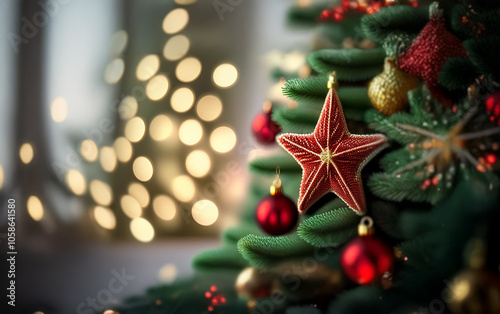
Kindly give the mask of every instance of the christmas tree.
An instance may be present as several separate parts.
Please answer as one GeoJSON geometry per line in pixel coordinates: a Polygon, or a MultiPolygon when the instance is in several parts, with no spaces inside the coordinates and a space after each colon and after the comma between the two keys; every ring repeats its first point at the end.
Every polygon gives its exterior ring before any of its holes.
{"type": "Polygon", "coordinates": [[[285,149],[277,155],[252,160],[248,166],[255,175],[239,227],[224,231],[220,248],[200,253],[193,261],[195,277],[169,285],[150,288],[144,295],[129,299],[109,313],[359,313],[500,313],[500,257],[497,248],[494,223],[500,215],[498,168],[500,129],[500,72],[499,56],[500,4],[496,1],[345,1],[337,5],[327,4],[293,7],[289,13],[291,23],[320,28],[315,49],[308,56],[309,74],[272,72],[278,78],[287,78],[282,93],[297,103],[296,107],[274,105],[254,123],[254,130],[261,141],[275,140],[285,149]]]}

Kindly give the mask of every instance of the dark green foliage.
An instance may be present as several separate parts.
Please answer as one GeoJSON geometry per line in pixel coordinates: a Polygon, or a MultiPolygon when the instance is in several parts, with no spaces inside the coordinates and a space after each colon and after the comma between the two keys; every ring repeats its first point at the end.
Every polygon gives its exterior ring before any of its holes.
{"type": "Polygon", "coordinates": [[[318,114],[317,110],[313,110],[304,108],[296,108],[292,109],[286,108],[278,108],[273,111],[272,119],[281,126],[283,133],[312,133],[317,122],[319,114],[318,114]]]}
{"type": "Polygon", "coordinates": [[[475,78],[479,76],[479,72],[469,58],[449,58],[443,66],[443,67],[439,73],[439,81],[442,86],[450,90],[466,90],[468,86],[472,84],[475,78]]]}
{"type": "Polygon", "coordinates": [[[389,35],[396,35],[400,36],[405,35],[416,36],[420,30],[424,27],[428,20],[429,15],[427,6],[420,6],[416,9],[410,6],[392,6],[371,15],[365,15],[361,20],[361,26],[364,33],[367,37],[379,43],[383,43],[389,35]]]}
{"type": "Polygon", "coordinates": [[[276,155],[268,157],[260,158],[254,160],[249,163],[249,169],[256,173],[261,173],[274,174],[278,165],[280,168],[280,172],[283,173],[290,172],[301,173],[301,167],[297,162],[291,155],[287,154],[287,155],[283,154],[281,155],[276,155]]]}
{"type": "Polygon", "coordinates": [[[302,222],[299,226],[297,231],[300,237],[316,247],[337,247],[343,244],[352,238],[357,234],[357,226],[359,222],[359,216],[354,213],[350,208],[344,207],[322,213],[315,215],[302,222]]]}
{"type": "Polygon", "coordinates": [[[216,268],[225,269],[229,268],[240,269],[246,265],[245,260],[239,255],[237,250],[234,245],[205,251],[195,256],[193,260],[193,267],[198,270],[212,270],[216,268]]]}
{"type": "Polygon", "coordinates": [[[308,61],[313,69],[320,73],[329,73],[335,70],[339,80],[342,81],[352,82],[363,81],[373,77],[383,71],[383,63],[386,56],[384,51],[381,47],[369,50],[363,49],[349,49],[351,50],[337,49],[319,50],[311,53],[308,57],[308,61]]]}
{"type": "Polygon", "coordinates": [[[484,38],[476,39],[469,39],[463,42],[464,45],[467,50],[471,60],[481,74],[491,75],[493,80],[496,81],[500,80],[500,58],[497,57],[500,55],[500,47],[498,44],[500,41],[500,35],[496,34],[484,38]]]}
{"type": "Polygon", "coordinates": [[[293,25],[297,25],[312,26],[318,24],[318,18],[323,10],[327,9],[332,7],[331,3],[312,5],[307,7],[295,6],[291,7],[288,13],[288,22],[293,25]]]}

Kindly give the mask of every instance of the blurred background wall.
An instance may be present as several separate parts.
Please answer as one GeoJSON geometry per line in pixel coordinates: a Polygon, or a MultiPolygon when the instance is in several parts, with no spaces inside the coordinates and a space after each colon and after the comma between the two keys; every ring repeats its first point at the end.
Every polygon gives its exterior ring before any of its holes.
{"type": "MultiPolygon", "coordinates": [[[[270,80],[269,71],[284,59],[298,67],[304,63],[303,53],[291,51],[290,46],[308,48],[309,31],[291,33],[286,28],[284,17],[290,1],[225,1],[167,0],[128,1],[70,0],[3,0],[0,4],[0,27],[2,39],[0,46],[0,205],[6,208],[8,198],[16,201],[17,288],[20,311],[58,313],[94,311],[87,298],[96,298],[118,271],[135,277],[123,290],[98,304],[102,309],[157,282],[168,282],[189,274],[191,259],[196,252],[217,245],[219,231],[235,224],[239,206],[245,201],[247,180],[246,163],[249,154],[269,151],[252,140],[250,129],[252,117],[262,110],[262,104],[267,98],[279,97],[279,84],[270,80]]],[[[0,216],[2,248],[5,252],[7,215],[0,216]]]]}

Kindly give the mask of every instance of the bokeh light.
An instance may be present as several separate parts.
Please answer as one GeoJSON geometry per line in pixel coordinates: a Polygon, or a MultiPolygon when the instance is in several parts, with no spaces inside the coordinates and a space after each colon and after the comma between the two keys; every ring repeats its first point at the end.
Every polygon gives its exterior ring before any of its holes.
{"type": "Polygon", "coordinates": [[[200,200],[193,205],[192,210],[192,215],[194,220],[199,224],[203,226],[208,226],[214,224],[218,217],[218,209],[216,205],[212,202],[208,200],[200,200]]]}
{"type": "Polygon", "coordinates": [[[100,226],[105,229],[111,230],[115,228],[116,226],[116,218],[112,210],[109,210],[111,209],[100,206],[95,206],[94,209],[93,214],[94,212],[94,217],[99,226],[100,226]]]}
{"type": "Polygon", "coordinates": [[[185,162],[186,168],[189,174],[193,176],[198,178],[206,176],[210,170],[211,166],[211,161],[209,155],[205,152],[201,150],[195,150],[188,154],[185,162]]]}
{"type": "Polygon", "coordinates": [[[144,208],[148,206],[150,201],[150,196],[148,190],[141,184],[137,182],[134,182],[129,185],[128,190],[128,194],[135,198],[139,203],[142,208],[144,208]]]}
{"type": "Polygon", "coordinates": [[[44,214],[44,209],[42,203],[38,197],[33,195],[28,198],[27,203],[27,209],[29,214],[32,219],[36,221],[40,221],[43,218],[44,214]]]}
{"type": "Polygon", "coordinates": [[[0,165],[0,190],[3,186],[4,180],[4,171],[2,165],[0,165]]]}
{"type": "Polygon", "coordinates": [[[124,137],[118,137],[115,141],[113,145],[115,151],[116,157],[120,162],[128,162],[132,156],[133,152],[133,148],[131,143],[124,137]]]}
{"type": "Polygon", "coordinates": [[[148,98],[154,101],[160,100],[161,99],[165,96],[167,92],[169,87],[169,83],[168,79],[165,75],[161,74],[159,74],[150,79],[146,86],[146,94],[148,98]]]}
{"type": "Polygon", "coordinates": [[[158,71],[160,67],[160,58],[156,55],[152,54],[144,57],[139,63],[136,70],[136,76],[139,81],[145,81],[149,79],[155,75],[158,71]]]}
{"type": "Polygon", "coordinates": [[[186,9],[181,8],[177,8],[168,13],[165,17],[162,24],[162,28],[164,32],[168,34],[172,34],[176,33],[180,31],[186,27],[189,21],[189,15],[186,9]]]}
{"type": "Polygon", "coordinates": [[[160,268],[159,273],[159,277],[161,282],[166,283],[170,283],[174,282],[177,275],[177,268],[175,264],[169,263],[160,268]]]}
{"type": "Polygon", "coordinates": [[[182,35],[176,35],[169,39],[166,43],[163,50],[163,55],[166,59],[170,61],[174,61],[178,60],[184,56],[188,51],[190,47],[190,41],[186,36],[182,35]]]}
{"type": "Polygon", "coordinates": [[[168,116],[164,115],[158,115],[151,121],[149,129],[149,133],[152,139],[156,141],[162,141],[168,138],[172,132],[173,128],[173,124],[171,120],[168,116]]]}
{"type": "Polygon", "coordinates": [[[131,119],[126,123],[124,132],[125,136],[130,142],[135,143],[140,141],[144,136],[146,127],[144,121],[139,117],[135,117],[131,119]]]}
{"type": "Polygon", "coordinates": [[[112,203],[113,199],[113,195],[112,190],[108,184],[102,181],[98,180],[93,180],[92,182],[91,180],[89,187],[90,193],[94,201],[98,204],[104,206],[108,206],[112,203]]]}
{"type": "Polygon", "coordinates": [[[119,115],[122,120],[126,120],[130,119],[136,115],[138,110],[138,103],[135,97],[131,96],[126,96],[121,101],[118,109],[119,115]]]}
{"type": "Polygon", "coordinates": [[[180,125],[179,130],[179,138],[183,144],[191,146],[194,145],[201,140],[203,134],[203,130],[202,126],[198,121],[193,119],[190,119],[185,121],[180,125]]]}
{"type": "Polygon", "coordinates": [[[29,143],[26,143],[22,144],[19,151],[19,155],[21,160],[24,164],[28,164],[33,160],[34,154],[34,150],[31,144],[29,143]]]}
{"type": "Polygon", "coordinates": [[[154,228],[153,227],[149,221],[143,218],[134,218],[130,223],[130,229],[132,234],[138,241],[145,242],[149,242],[154,238],[155,234],[154,228]]]}
{"type": "Polygon", "coordinates": [[[117,159],[115,151],[112,147],[106,146],[105,146],[101,148],[100,155],[100,163],[103,170],[107,172],[113,172],[115,169],[117,165],[117,159]]]}
{"type": "Polygon", "coordinates": [[[116,58],[110,62],[106,68],[104,75],[105,81],[110,84],[114,84],[118,82],[121,78],[123,75],[125,67],[124,61],[120,58],[116,58]]]}
{"type": "Polygon", "coordinates": [[[230,128],[225,126],[223,126],[216,129],[211,133],[210,138],[210,144],[213,150],[220,153],[225,153],[233,149],[236,144],[236,135],[234,131],[230,128]]]}
{"type": "Polygon", "coordinates": [[[176,68],[175,73],[176,76],[179,81],[186,83],[192,82],[198,78],[200,74],[202,69],[202,65],[200,61],[196,58],[192,57],[188,57],[179,62],[176,68]]]}
{"type": "Polygon", "coordinates": [[[72,169],[67,172],[65,177],[66,183],[68,187],[74,194],[79,195],[83,195],[86,191],[87,186],[86,185],[86,180],[82,173],[76,169],[72,169]]]}
{"type": "Polygon", "coordinates": [[[51,107],[51,116],[54,122],[61,122],[65,120],[67,116],[67,105],[66,100],[62,97],[58,97],[52,102],[51,107]]]}
{"type": "Polygon", "coordinates": [[[110,51],[117,55],[121,54],[125,48],[127,44],[128,40],[128,35],[126,31],[122,30],[120,30],[113,35],[110,41],[110,51]]]}
{"type": "Polygon", "coordinates": [[[187,5],[192,4],[198,1],[196,0],[175,0],[176,3],[182,5],[187,5]]]}
{"type": "Polygon", "coordinates": [[[221,100],[217,96],[211,95],[206,95],[199,100],[196,108],[198,116],[203,120],[208,122],[213,121],[219,117],[222,112],[223,107],[221,100]]]}
{"type": "Polygon", "coordinates": [[[236,82],[238,78],[238,72],[235,66],[231,64],[227,63],[225,63],[220,65],[214,70],[213,75],[213,80],[215,84],[219,87],[223,88],[227,88],[233,86],[236,82]]]}
{"type": "Polygon", "coordinates": [[[181,87],[174,92],[171,97],[171,105],[174,110],[181,113],[183,112],[187,112],[193,106],[195,98],[195,96],[192,90],[188,88],[184,87],[181,87]]]}
{"type": "Polygon", "coordinates": [[[145,182],[150,180],[153,175],[153,166],[150,160],[144,156],[140,156],[135,159],[133,163],[133,170],[134,174],[138,180],[145,182]]]}
{"type": "Polygon", "coordinates": [[[98,148],[96,144],[93,140],[89,139],[85,139],[80,145],[80,152],[83,158],[89,162],[93,162],[97,160],[98,156],[98,148]]]}
{"type": "Polygon", "coordinates": [[[173,199],[168,196],[164,195],[159,195],[154,198],[153,203],[153,209],[156,215],[160,218],[164,220],[169,221],[173,219],[175,217],[177,209],[176,210],[176,205],[173,199]]]}
{"type": "Polygon", "coordinates": [[[132,219],[140,217],[142,214],[142,209],[138,201],[133,197],[129,195],[123,195],[120,200],[120,204],[123,211],[128,217],[132,219]]]}
{"type": "Polygon", "coordinates": [[[182,202],[189,202],[194,198],[195,194],[195,185],[193,180],[189,176],[185,175],[180,175],[173,179],[171,185],[172,183],[172,190],[174,197],[178,200],[182,202]]]}

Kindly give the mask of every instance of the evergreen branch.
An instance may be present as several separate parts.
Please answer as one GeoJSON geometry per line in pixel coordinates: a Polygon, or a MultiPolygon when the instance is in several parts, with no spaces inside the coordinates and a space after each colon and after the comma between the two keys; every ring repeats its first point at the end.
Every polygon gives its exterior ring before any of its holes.
{"type": "Polygon", "coordinates": [[[345,207],[333,210],[320,214],[315,215],[302,222],[297,229],[298,235],[307,242],[316,247],[337,247],[345,243],[356,235],[357,226],[359,222],[359,216],[354,213],[350,208],[345,207]]]}
{"type": "Polygon", "coordinates": [[[279,165],[281,173],[293,172],[294,173],[303,171],[297,162],[291,155],[287,154],[283,154],[281,155],[276,155],[268,157],[259,158],[249,162],[249,167],[250,171],[257,173],[270,174],[274,174],[276,171],[276,169],[279,165]]]}
{"type": "Polygon", "coordinates": [[[259,228],[256,227],[258,226],[248,224],[244,224],[244,225],[228,229],[223,233],[222,238],[223,242],[228,245],[236,245],[239,240],[249,234],[263,235],[259,228]]]}
{"type": "Polygon", "coordinates": [[[238,252],[237,246],[233,245],[205,251],[195,256],[193,260],[193,268],[199,270],[217,269],[232,268],[240,269],[247,266],[246,262],[238,252]]]}
{"type": "Polygon", "coordinates": [[[321,110],[326,96],[328,91],[327,86],[328,79],[328,75],[322,75],[318,76],[314,76],[304,79],[293,79],[286,82],[283,88],[283,94],[286,96],[302,105],[303,104],[311,105],[315,109],[321,110]]]}
{"type": "Polygon", "coordinates": [[[439,73],[439,81],[441,85],[450,90],[458,91],[461,90],[466,90],[468,86],[470,86],[479,75],[479,72],[469,58],[448,58],[439,73]]]}
{"type": "Polygon", "coordinates": [[[400,202],[405,199],[417,202],[429,201],[429,195],[419,188],[422,183],[422,179],[417,177],[412,173],[403,173],[398,176],[385,173],[376,173],[371,175],[368,181],[368,186],[372,192],[374,194],[383,199],[400,202]]]}
{"type": "Polygon", "coordinates": [[[317,111],[303,108],[296,108],[292,109],[284,108],[278,108],[274,110],[272,115],[272,119],[281,126],[283,133],[312,133],[317,122],[319,114],[317,111]]]}
{"type": "Polygon", "coordinates": [[[362,81],[369,79],[383,71],[383,64],[385,57],[385,52],[381,47],[369,50],[359,49],[338,49],[318,50],[308,55],[308,61],[314,70],[320,73],[329,73],[336,70],[338,80],[351,82],[362,81]]]}
{"type": "Polygon", "coordinates": [[[291,258],[304,256],[314,251],[314,247],[303,240],[296,234],[291,234],[291,235],[272,237],[266,237],[251,235],[249,235],[241,239],[238,243],[238,249],[241,254],[250,265],[257,268],[261,268],[274,265],[281,260],[287,260],[291,258]]]}

